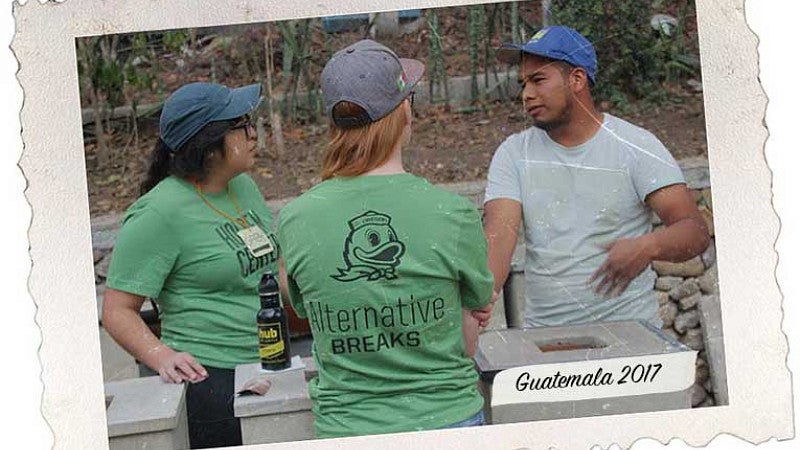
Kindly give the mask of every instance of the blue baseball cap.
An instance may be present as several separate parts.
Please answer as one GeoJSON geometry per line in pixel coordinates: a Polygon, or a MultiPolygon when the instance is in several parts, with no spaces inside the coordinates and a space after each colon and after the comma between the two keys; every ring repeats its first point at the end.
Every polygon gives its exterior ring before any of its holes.
{"type": "Polygon", "coordinates": [[[550,26],[540,30],[525,44],[503,43],[497,53],[497,57],[500,61],[512,64],[520,63],[523,53],[531,54],[555,60],[563,61],[585,70],[592,84],[595,83],[597,68],[597,58],[593,45],[583,36],[574,29],[564,26],[550,26]]]}
{"type": "Polygon", "coordinates": [[[257,107],[260,101],[261,84],[254,84],[237,88],[229,88],[223,85],[215,83],[198,82],[184,85],[173,93],[166,101],[162,109],[159,125],[161,139],[173,152],[177,150],[206,125],[212,122],[235,119],[249,113],[257,107]]]}

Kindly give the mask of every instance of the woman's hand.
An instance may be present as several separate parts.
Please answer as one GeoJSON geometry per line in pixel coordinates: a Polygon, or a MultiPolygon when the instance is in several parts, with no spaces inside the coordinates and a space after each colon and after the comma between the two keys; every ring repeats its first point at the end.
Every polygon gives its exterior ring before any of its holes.
{"type": "Polygon", "coordinates": [[[184,381],[188,381],[194,383],[202,381],[208,377],[208,373],[204,368],[191,354],[184,352],[179,352],[169,349],[161,360],[158,368],[158,372],[160,376],[164,381],[172,383],[180,383],[184,381]]]}

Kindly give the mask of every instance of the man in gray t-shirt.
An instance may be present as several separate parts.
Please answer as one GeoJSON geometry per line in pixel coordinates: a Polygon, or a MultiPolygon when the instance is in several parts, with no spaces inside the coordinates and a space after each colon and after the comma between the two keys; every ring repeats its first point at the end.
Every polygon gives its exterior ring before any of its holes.
{"type": "Polygon", "coordinates": [[[708,231],[686,187],[682,172],[666,148],[649,132],[623,120],[595,110],[590,90],[594,83],[597,67],[593,46],[575,30],[557,25],[542,30],[524,45],[504,44],[497,55],[502,61],[519,63],[523,105],[535,126],[509,137],[495,152],[489,171],[485,202],[485,230],[489,244],[489,265],[495,277],[495,290],[500,290],[506,279],[520,223],[524,220],[526,245],[525,281],[526,285],[525,326],[553,326],[602,321],[643,319],[660,326],[653,287],[655,276],[649,264],[654,260],[682,261],[701,253],[709,243],[708,231]],[[653,233],[650,218],[651,211],[655,211],[667,227],[653,233]]]}

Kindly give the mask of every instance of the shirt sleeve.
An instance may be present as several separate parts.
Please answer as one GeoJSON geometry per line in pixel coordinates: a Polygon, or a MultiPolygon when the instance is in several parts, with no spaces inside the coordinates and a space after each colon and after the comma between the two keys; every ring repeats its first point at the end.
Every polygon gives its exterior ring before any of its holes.
{"type": "Polygon", "coordinates": [[[115,243],[106,283],[108,287],[121,291],[146,297],[157,298],[172,270],[179,253],[179,243],[167,221],[159,213],[149,208],[145,207],[126,216],[115,243]]]}
{"type": "Polygon", "coordinates": [[[460,229],[458,243],[458,251],[457,268],[462,307],[468,309],[480,309],[487,305],[491,299],[494,282],[493,276],[488,267],[487,243],[482,229],[480,217],[476,209],[468,200],[464,199],[465,204],[460,212],[460,229]]]}
{"type": "MultiPolygon", "coordinates": [[[[304,304],[304,300],[300,289],[294,277],[293,270],[293,261],[284,254],[283,258],[286,277],[288,281],[288,285],[286,286],[290,304],[299,318],[307,318],[307,312],[304,304]]],[[[289,207],[283,209],[279,217],[278,228],[278,246],[283,249],[292,248],[288,239],[286,229],[286,223],[287,217],[291,215],[289,207]]]]}
{"type": "Polygon", "coordinates": [[[289,300],[292,307],[296,313],[298,317],[303,318],[307,318],[307,314],[303,300],[303,297],[300,291],[299,287],[293,277],[287,274],[287,278],[288,282],[287,291],[289,295],[289,300]]]}
{"type": "Polygon", "coordinates": [[[654,191],[673,184],[686,183],[682,171],[673,157],[663,144],[654,135],[649,135],[645,146],[636,150],[631,172],[634,187],[640,200],[644,202],[647,196],[654,191]]]}
{"type": "Polygon", "coordinates": [[[521,203],[522,198],[520,184],[519,171],[515,164],[515,158],[514,153],[515,146],[519,145],[519,137],[515,135],[505,140],[498,148],[494,155],[490,164],[487,181],[484,203],[497,198],[505,198],[515,200],[521,203]]]}

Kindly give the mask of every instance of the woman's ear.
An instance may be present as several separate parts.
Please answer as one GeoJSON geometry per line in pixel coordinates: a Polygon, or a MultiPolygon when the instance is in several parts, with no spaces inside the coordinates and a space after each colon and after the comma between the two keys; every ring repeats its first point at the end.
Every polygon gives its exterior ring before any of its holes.
{"type": "Polygon", "coordinates": [[[220,161],[224,159],[224,151],[225,153],[224,147],[210,152],[206,154],[205,159],[208,167],[213,167],[217,165],[220,161]]]}

